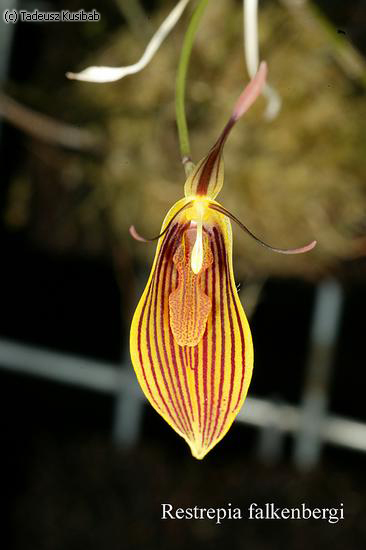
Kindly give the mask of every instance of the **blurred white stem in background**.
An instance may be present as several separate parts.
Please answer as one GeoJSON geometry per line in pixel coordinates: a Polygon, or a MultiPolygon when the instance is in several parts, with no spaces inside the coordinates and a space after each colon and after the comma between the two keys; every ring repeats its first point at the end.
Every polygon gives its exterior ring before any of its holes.
{"type": "MultiPolygon", "coordinates": [[[[244,53],[248,74],[252,79],[258,70],[259,62],[259,52],[258,29],[258,0],[243,0],[244,37],[244,53]]],[[[266,83],[263,89],[263,94],[267,100],[267,108],[264,116],[269,120],[275,119],[281,107],[281,99],[276,90],[266,83]]]]}
{"type": "Polygon", "coordinates": [[[0,120],[3,119],[7,121],[17,128],[30,135],[47,143],[76,150],[82,150],[98,152],[103,150],[104,143],[101,137],[88,130],[81,129],[29,108],[13,99],[4,93],[0,91],[0,120]]]}
{"type": "Polygon", "coordinates": [[[128,75],[140,72],[149,63],[156,53],[167,36],[177,23],[190,0],[180,0],[175,7],[169,14],[160,26],[149,42],[142,56],[138,62],[132,65],[120,67],[94,66],[89,67],[78,73],[67,72],[66,75],[69,79],[100,83],[117,81],[128,75]]]}

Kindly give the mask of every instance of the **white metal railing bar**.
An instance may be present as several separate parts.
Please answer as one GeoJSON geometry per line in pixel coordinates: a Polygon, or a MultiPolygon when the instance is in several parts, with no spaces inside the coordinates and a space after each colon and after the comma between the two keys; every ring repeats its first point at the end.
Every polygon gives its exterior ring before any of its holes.
{"type": "Polygon", "coordinates": [[[318,461],[321,453],[324,437],[321,431],[328,414],[328,409],[331,375],[339,329],[343,302],[343,293],[340,284],[334,280],[324,280],[318,285],[316,295],[310,338],[310,350],[307,362],[301,407],[302,416],[295,440],[294,453],[294,461],[300,469],[311,469],[318,461]]]}
{"type": "MultiPolygon", "coordinates": [[[[279,431],[287,433],[297,433],[301,426],[302,416],[302,411],[300,407],[284,404],[275,404],[268,400],[255,397],[248,397],[243,408],[238,415],[237,420],[256,427],[264,428],[269,425],[279,431]]],[[[323,420],[319,428],[319,435],[324,442],[360,451],[366,452],[366,423],[351,419],[335,415],[329,414],[323,420]]]]}
{"type": "MultiPolygon", "coordinates": [[[[125,392],[139,401],[142,407],[145,402],[130,367],[123,367],[106,362],[102,362],[51,351],[9,341],[4,339],[0,339],[0,368],[23,375],[36,376],[55,382],[74,385],[90,390],[114,394],[118,396],[125,392]]],[[[246,424],[258,427],[274,426],[279,430],[285,433],[296,433],[300,427],[301,417],[301,409],[296,406],[280,403],[275,403],[265,399],[254,397],[248,397],[242,410],[236,420],[246,424]]],[[[355,420],[328,414],[324,419],[319,430],[322,440],[329,443],[360,451],[366,452],[366,423],[355,420]]]]}
{"type": "Polygon", "coordinates": [[[87,389],[105,393],[114,393],[120,390],[121,386],[125,387],[140,396],[141,392],[131,375],[128,369],[110,363],[42,349],[31,346],[0,339],[0,367],[15,372],[33,376],[38,376],[56,382],[74,385],[87,389]]]}

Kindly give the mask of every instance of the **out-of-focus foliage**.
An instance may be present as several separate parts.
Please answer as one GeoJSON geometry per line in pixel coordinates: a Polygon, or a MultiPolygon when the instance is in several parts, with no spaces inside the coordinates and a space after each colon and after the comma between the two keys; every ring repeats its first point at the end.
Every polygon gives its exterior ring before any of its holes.
{"type": "MultiPolygon", "coordinates": [[[[275,246],[288,247],[301,246],[315,237],[319,244],[313,253],[295,257],[278,256],[262,249],[244,235],[235,239],[236,276],[300,275],[316,277],[336,266],[340,259],[362,254],[365,228],[366,190],[363,178],[365,167],[364,89],[361,80],[353,79],[337,60],[336,47],[310,7],[297,15],[278,3],[264,3],[260,13],[261,56],[269,63],[270,79],[282,97],[283,107],[277,119],[268,124],[263,118],[264,100],[260,101],[235,129],[225,149],[226,181],[219,200],[259,236],[275,246]]],[[[187,13],[150,65],[141,73],[112,84],[93,84],[62,81],[54,91],[46,75],[56,75],[58,59],[60,75],[67,69],[78,70],[90,64],[122,65],[136,61],[145,45],[144,32],[140,39],[121,23],[114,31],[89,40],[98,47],[79,57],[68,49],[75,46],[75,37],[60,48],[57,35],[47,37],[49,48],[41,57],[42,73],[27,86],[9,88],[17,98],[54,117],[105,134],[106,147],[100,156],[72,153],[34,142],[30,145],[29,161],[20,171],[10,190],[6,221],[14,227],[26,226],[38,242],[59,250],[80,250],[95,254],[118,249],[126,256],[132,254],[143,262],[150,262],[153,252],[151,247],[130,242],[128,228],[132,223],[147,237],[157,234],[166,211],[183,194],[184,172],[180,163],[174,113],[174,88],[177,63],[187,20],[187,13]]],[[[232,1],[211,2],[203,19],[194,49],[187,90],[187,109],[194,159],[198,161],[214,142],[247,78],[244,68],[240,3],[232,1]]],[[[155,29],[168,9],[166,5],[149,20],[155,29]]],[[[90,24],[90,32],[98,30],[90,24]]],[[[83,45],[89,38],[83,35],[83,45]]]]}

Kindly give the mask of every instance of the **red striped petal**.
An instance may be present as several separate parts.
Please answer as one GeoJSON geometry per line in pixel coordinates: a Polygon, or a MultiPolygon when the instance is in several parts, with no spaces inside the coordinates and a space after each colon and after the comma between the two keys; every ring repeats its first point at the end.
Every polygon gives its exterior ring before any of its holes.
{"type": "MultiPolygon", "coordinates": [[[[181,259],[181,247],[185,247],[190,239],[189,209],[175,218],[169,229],[159,241],[152,271],[146,288],[136,310],[132,324],[130,341],[132,362],[143,391],[153,406],[173,428],[189,445],[194,456],[199,459],[204,457],[227,432],[240,409],[245,398],[251,377],[253,361],[253,351],[250,330],[236,290],[232,267],[232,247],[230,222],[221,213],[211,212],[204,222],[205,258],[202,269],[192,284],[191,294],[182,292],[182,273],[188,274],[189,264],[179,271],[177,259],[181,259]],[[193,341],[187,339],[188,330],[185,324],[189,316],[184,311],[185,307],[200,328],[198,342],[192,346],[193,341]],[[197,298],[195,306],[186,302],[189,297],[206,296],[210,303],[209,311],[200,316],[197,298]],[[181,307],[182,316],[171,312],[172,295],[175,301],[174,308],[181,307]],[[174,327],[176,321],[186,336],[180,340],[174,327]]],[[[184,203],[185,198],[173,207],[163,224],[163,229],[184,203]]]]}

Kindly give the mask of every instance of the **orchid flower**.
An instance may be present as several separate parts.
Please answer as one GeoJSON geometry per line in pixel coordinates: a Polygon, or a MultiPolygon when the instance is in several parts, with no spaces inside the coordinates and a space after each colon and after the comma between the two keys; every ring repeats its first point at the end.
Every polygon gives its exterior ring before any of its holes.
{"type": "MultiPolygon", "coordinates": [[[[281,253],[300,253],[313,249],[315,241],[304,247],[292,250],[274,249],[253,235],[238,219],[214,199],[222,188],[224,175],[223,148],[230,131],[238,120],[249,108],[261,92],[265,83],[267,69],[265,63],[261,63],[258,72],[239,97],[231,116],[220,136],[207,155],[196,165],[188,176],[184,186],[185,197],[174,204],[164,219],[158,241],[155,258],[148,282],[133,317],[130,336],[130,347],[132,362],[143,392],[154,408],[188,444],[194,457],[201,459],[225,436],[244,402],[252,376],[253,360],[253,348],[250,328],[236,289],[232,260],[232,233],[230,219],[236,222],[259,243],[281,253]]],[[[130,232],[138,241],[155,240],[142,238],[132,225],[130,232]]]]}

